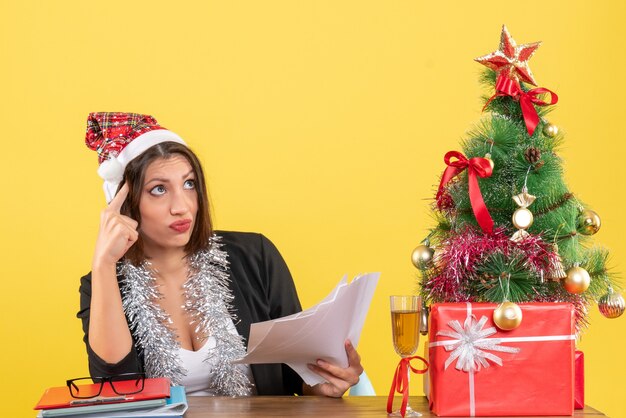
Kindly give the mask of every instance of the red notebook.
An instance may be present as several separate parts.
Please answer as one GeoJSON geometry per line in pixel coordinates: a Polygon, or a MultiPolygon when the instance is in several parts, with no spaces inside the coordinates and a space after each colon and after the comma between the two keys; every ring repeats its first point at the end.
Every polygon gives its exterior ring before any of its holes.
{"type": "MultiPolygon", "coordinates": [[[[46,390],[34,409],[46,409],[76,407],[97,404],[128,402],[155,399],[169,398],[171,381],[167,378],[145,378],[144,389],[140,392],[134,394],[121,396],[115,393],[108,382],[105,383],[101,393],[96,400],[92,401],[73,398],[67,386],[59,387],[53,387],[46,390]],[[112,398],[110,401],[105,398],[112,398]]],[[[79,386],[87,391],[92,387],[99,386],[99,384],[92,384],[79,386]]],[[[134,385],[133,381],[115,382],[116,386],[125,384],[134,385]]]]}

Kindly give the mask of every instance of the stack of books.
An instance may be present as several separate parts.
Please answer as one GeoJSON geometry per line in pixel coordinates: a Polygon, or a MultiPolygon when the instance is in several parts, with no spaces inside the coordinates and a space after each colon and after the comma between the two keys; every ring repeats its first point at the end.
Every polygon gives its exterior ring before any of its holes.
{"type": "MultiPolygon", "coordinates": [[[[134,394],[121,396],[115,393],[109,384],[105,383],[99,396],[93,398],[81,399],[73,398],[67,386],[50,388],[46,390],[34,409],[39,411],[37,418],[58,417],[114,418],[149,417],[159,417],[182,418],[188,407],[184,386],[171,386],[168,378],[145,378],[143,390],[134,394]]],[[[93,387],[100,386],[100,384],[78,386],[83,393],[90,393],[93,387]]]]}

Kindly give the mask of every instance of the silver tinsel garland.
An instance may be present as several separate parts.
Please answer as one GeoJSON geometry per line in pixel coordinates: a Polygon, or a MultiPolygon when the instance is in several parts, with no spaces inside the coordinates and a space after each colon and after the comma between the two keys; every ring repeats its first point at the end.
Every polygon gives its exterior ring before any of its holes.
{"type": "MultiPolygon", "coordinates": [[[[209,249],[200,251],[189,257],[189,278],[183,286],[186,301],[184,307],[192,319],[196,334],[203,341],[212,336],[216,341],[216,347],[210,350],[206,360],[215,364],[212,370],[211,388],[219,395],[228,396],[248,396],[251,391],[251,384],[242,367],[230,362],[244,356],[245,350],[243,339],[238,333],[229,331],[229,325],[236,323],[237,319],[232,307],[233,296],[228,284],[230,280],[227,253],[221,249],[220,237],[214,235],[211,239],[209,249]]],[[[147,377],[169,377],[174,384],[179,384],[187,373],[178,354],[180,346],[173,331],[168,325],[172,323],[168,314],[156,303],[162,296],[159,291],[149,262],[145,261],[138,267],[128,262],[121,264],[120,273],[125,277],[121,286],[124,310],[130,321],[130,328],[143,353],[145,370],[147,377]]]]}

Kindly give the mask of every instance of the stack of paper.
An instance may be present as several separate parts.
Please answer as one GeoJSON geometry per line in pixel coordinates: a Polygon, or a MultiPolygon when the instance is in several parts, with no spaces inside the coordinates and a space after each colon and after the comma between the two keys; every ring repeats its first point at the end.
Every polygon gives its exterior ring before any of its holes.
{"type": "Polygon", "coordinates": [[[307,364],[315,364],[318,358],[341,367],[348,367],[348,360],[344,344],[348,338],[356,348],[358,344],[361,332],[379,277],[381,273],[370,273],[356,277],[349,285],[345,276],[327,297],[318,304],[302,312],[274,320],[251,324],[247,355],[234,363],[256,364],[261,363],[286,363],[299,374],[308,385],[323,383],[324,379],[308,369],[307,364]]]}

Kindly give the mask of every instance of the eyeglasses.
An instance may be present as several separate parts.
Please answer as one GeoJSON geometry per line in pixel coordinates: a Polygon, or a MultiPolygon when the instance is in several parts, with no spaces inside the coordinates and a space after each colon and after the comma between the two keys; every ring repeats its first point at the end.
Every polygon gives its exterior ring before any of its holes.
{"type": "MultiPolygon", "coordinates": [[[[72,379],[65,381],[73,398],[82,399],[86,399],[98,397],[102,392],[106,382],[108,381],[114,393],[118,395],[129,395],[141,392],[144,388],[145,377],[145,373],[127,373],[105,377],[88,377],[72,379]]],[[[106,389],[104,396],[109,396],[106,389]]]]}

